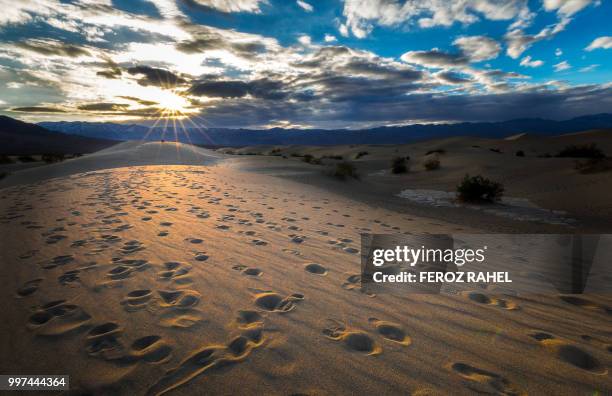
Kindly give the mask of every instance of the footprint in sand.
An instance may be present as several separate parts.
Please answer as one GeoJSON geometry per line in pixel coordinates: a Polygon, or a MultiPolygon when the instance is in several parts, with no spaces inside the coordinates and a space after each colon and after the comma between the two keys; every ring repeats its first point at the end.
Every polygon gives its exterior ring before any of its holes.
{"type": "Polygon", "coordinates": [[[160,231],[157,235],[161,237],[164,237],[169,235],[169,232],[165,231],[160,231]]]}
{"type": "Polygon", "coordinates": [[[255,277],[258,277],[263,275],[263,271],[257,268],[245,268],[242,272],[242,274],[255,277]]]}
{"type": "Polygon", "coordinates": [[[529,334],[529,336],[537,341],[542,345],[554,356],[558,359],[580,369],[588,371],[594,374],[603,375],[607,374],[608,371],[606,367],[602,365],[598,359],[588,352],[579,347],[548,333],[539,331],[536,331],[529,334]]]}
{"type": "Polygon", "coordinates": [[[480,393],[493,391],[493,393],[508,396],[514,396],[525,395],[527,394],[517,389],[510,381],[498,374],[485,370],[476,367],[462,362],[457,362],[450,365],[450,369],[462,378],[469,381],[470,385],[468,387],[473,391],[480,393]]]}
{"type": "Polygon", "coordinates": [[[28,323],[28,327],[36,332],[37,335],[44,336],[57,336],[80,330],[89,323],[91,316],[77,305],[67,303],[65,300],[58,300],[43,305],[34,312],[30,317],[28,323]]]}
{"type": "Polygon", "coordinates": [[[35,279],[25,282],[22,286],[18,288],[16,292],[18,297],[22,297],[20,298],[26,297],[31,295],[37,291],[40,285],[40,283],[44,280],[41,278],[37,278],[39,279],[35,279]]]}
{"type": "Polygon", "coordinates": [[[186,238],[185,241],[186,241],[193,244],[200,244],[204,241],[202,239],[196,238],[186,238]]]}
{"type": "Polygon", "coordinates": [[[79,281],[79,275],[80,271],[77,269],[73,270],[71,270],[66,272],[58,277],[58,280],[61,285],[69,285],[79,281]]]}
{"type": "Polygon", "coordinates": [[[187,289],[182,290],[170,291],[164,291],[162,290],[158,291],[159,296],[161,297],[160,306],[166,308],[189,309],[194,307],[199,303],[201,298],[201,294],[195,291],[187,289]]]}
{"type": "Polygon", "coordinates": [[[410,345],[412,342],[411,338],[407,336],[404,330],[398,324],[386,321],[382,321],[375,318],[370,318],[369,321],[376,329],[381,336],[390,341],[406,346],[410,345]]]}
{"type": "Polygon", "coordinates": [[[503,309],[510,310],[516,310],[520,307],[515,303],[509,300],[494,297],[486,295],[482,293],[476,292],[464,292],[461,294],[469,299],[474,302],[487,305],[496,306],[503,309]]]}
{"type": "Polygon", "coordinates": [[[251,241],[251,243],[257,246],[264,246],[268,244],[267,242],[262,240],[256,239],[255,239],[251,241]]]}
{"type": "Polygon", "coordinates": [[[323,266],[319,264],[315,263],[309,263],[311,264],[306,264],[304,267],[305,271],[306,271],[310,273],[323,276],[327,274],[327,269],[323,266]]]}
{"type": "Polygon", "coordinates": [[[125,349],[119,338],[123,332],[123,330],[116,322],[108,322],[92,327],[86,338],[85,350],[90,356],[97,357],[107,360],[116,360],[125,356],[125,349]]]}
{"type": "Polygon", "coordinates": [[[179,262],[165,262],[164,265],[165,270],[158,272],[158,278],[163,281],[173,281],[178,284],[187,284],[192,282],[192,280],[189,276],[190,269],[179,262]]]}
{"type": "Polygon", "coordinates": [[[249,327],[255,323],[263,323],[263,316],[259,312],[251,310],[240,310],[237,314],[236,322],[242,327],[249,327]]]}
{"type": "Polygon", "coordinates": [[[342,342],[347,349],[359,352],[369,355],[375,355],[381,353],[382,349],[369,334],[363,331],[355,329],[348,329],[338,321],[330,319],[327,327],[323,330],[323,334],[328,338],[333,340],[342,342]]]}
{"type": "Polygon", "coordinates": [[[152,297],[152,293],[151,290],[145,289],[140,289],[129,292],[126,296],[121,302],[125,310],[129,312],[140,310],[146,308],[152,297]]]}
{"type": "Polygon", "coordinates": [[[274,312],[288,312],[294,309],[299,301],[304,300],[304,294],[294,293],[284,299],[280,294],[268,291],[257,294],[255,296],[254,302],[257,307],[265,311],[274,312]]]}
{"type": "Polygon", "coordinates": [[[167,361],[171,358],[172,347],[159,336],[157,335],[151,335],[143,337],[137,339],[132,343],[130,357],[138,360],[142,360],[148,363],[158,364],[167,361]]]}
{"type": "Polygon", "coordinates": [[[209,259],[209,256],[203,252],[197,252],[195,255],[194,259],[201,262],[206,261],[209,259]]]}
{"type": "Polygon", "coordinates": [[[53,258],[50,262],[46,262],[42,264],[42,268],[45,269],[51,269],[70,263],[74,261],[74,257],[71,255],[60,255],[62,256],[57,256],[53,258]]]}
{"type": "Polygon", "coordinates": [[[193,353],[184,360],[176,367],[168,371],[153,385],[147,391],[146,395],[159,395],[164,394],[190,381],[199,375],[219,367],[242,361],[256,348],[262,345],[264,341],[263,330],[260,326],[242,330],[242,334],[237,336],[232,339],[225,345],[213,345],[207,346],[193,353]]]}

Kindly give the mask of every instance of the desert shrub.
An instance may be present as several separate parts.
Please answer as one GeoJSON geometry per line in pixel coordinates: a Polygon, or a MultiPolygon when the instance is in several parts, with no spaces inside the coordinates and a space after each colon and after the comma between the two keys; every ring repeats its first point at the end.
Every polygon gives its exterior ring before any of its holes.
{"type": "Polygon", "coordinates": [[[604,172],[612,170],[612,159],[606,158],[590,158],[585,160],[580,161],[576,161],[575,168],[579,173],[584,174],[597,173],[604,172]]]}
{"type": "Polygon", "coordinates": [[[298,153],[291,153],[290,156],[293,157],[302,157],[302,155],[298,153]]]}
{"type": "Polygon", "coordinates": [[[7,175],[8,176],[9,173],[7,172],[0,172],[0,180],[4,179],[7,175]]]}
{"type": "Polygon", "coordinates": [[[226,153],[225,154],[231,155],[235,155],[236,154],[234,150],[228,150],[224,152],[226,153]]]}
{"type": "Polygon", "coordinates": [[[576,145],[571,145],[567,146],[559,152],[556,156],[558,157],[581,158],[589,158],[598,159],[606,157],[601,149],[596,146],[598,145],[594,144],[576,145]]]}
{"type": "Polygon", "coordinates": [[[501,153],[501,150],[497,148],[490,148],[489,150],[496,153],[501,153]]]}
{"type": "Polygon", "coordinates": [[[36,162],[36,158],[35,160],[32,156],[27,155],[23,155],[18,157],[18,160],[23,163],[34,162],[36,162]]]}
{"type": "Polygon", "coordinates": [[[406,159],[403,157],[396,157],[392,159],[391,166],[391,170],[393,174],[397,174],[406,173],[408,172],[408,165],[406,159]]]}
{"type": "Polygon", "coordinates": [[[427,151],[425,155],[438,154],[445,154],[446,152],[446,150],[442,149],[435,149],[433,150],[427,151]]]}
{"type": "Polygon", "coordinates": [[[519,150],[516,152],[516,156],[519,157],[525,157],[525,154],[523,150],[519,150]]]}
{"type": "Polygon", "coordinates": [[[538,155],[538,158],[552,158],[552,155],[549,153],[546,153],[538,155]]]}
{"type": "Polygon", "coordinates": [[[440,161],[439,159],[434,157],[435,158],[429,158],[424,161],[423,165],[425,169],[429,171],[434,170],[436,170],[440,168],[440,161]]]}
{"type": "Polygon", "coordinates": [[[0,164],[9,164],[14,163],[14,160],[10,157],[7,155],[0,155],[0,164]]]}
{"type": "Polygon", "coordinates": [[[334,169],[333,176],[338,178],[344,180],[348,178],[352,178],[359,179],[359,176],[355,166],[352,162],[344,161],[336,164],[334,169]]]}
{"type": "Polygon", "coordinates": [[[310,164],[319,165],[321,164],[321,160],[317,158],[310,154],[306,154],[302,157],[302,161],[310,164]]]}
{"type": "Polygon", "coordinates": [[[358,159],[367,155],[369,155],[369,152],[365,151],[361,151],[356,154],[355,159],[358,159]]]}
{"type": "Polygon", "coordinates": [[[505,189],[501,183],[492,181],[483,177],[482,175],[472,176],[466,175],[462,181],[457,187],[457,196],[459,200],[466,202],[494,202],[500,200],[505,189]]]}
{"type": "Polygon", "coordinates": [[[45,153],[47,154],[42,154],[41,159],[43,161],[46,163],[51,163],[60,162],[64,160],[65,159],[65,155],[64,154],[52,153],[45,153]]]}
{"type": "Polygon", "coordinates": [[[479,145],[472,145],[472,148],[481,148],[481,146],[479,145]]]}
{"type": "Polygon", "coordinates": [[[272,156],[280,156],[281,154],[280,155],[281,149],[279,148],[275,148],[271,150],[268,154],[272,156]]]}
{"type": "Polygon", "coordinates": [[[339,155],[326,155],[321,157],[323,159],[341,160],[343,160],[343,156],[339,155]]]}

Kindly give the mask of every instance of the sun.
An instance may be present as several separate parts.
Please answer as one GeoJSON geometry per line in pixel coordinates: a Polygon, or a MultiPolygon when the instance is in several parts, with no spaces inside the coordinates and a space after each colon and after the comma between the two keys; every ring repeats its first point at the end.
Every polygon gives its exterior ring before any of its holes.
{"type": "Polygon", "coordinates": [[[157,97],[157,101],[161,109],[166,112],[173,114],[183,114],[189,112],[188,108],[189,102],[184,98],[171,92],[165,92],[157,97]]]}

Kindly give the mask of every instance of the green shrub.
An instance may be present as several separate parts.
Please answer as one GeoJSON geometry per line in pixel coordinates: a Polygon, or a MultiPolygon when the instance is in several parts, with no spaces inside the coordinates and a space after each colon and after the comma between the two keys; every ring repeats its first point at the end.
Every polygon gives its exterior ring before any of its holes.
{"type": "Polygon", "coordinates": [[[65,155],[64,154],[52,153],[45,153],[47,154],[42,154],[41,159],[46,163],[51,163],[60,162],[64,160],[65,159],[65,155]]]}
{"type": "Polygon", "coordinates": [[[341,160],[343,160],[343,156],[339,155],[326,155],[321,157],[323,159],[341,160]]]}
{"type": "Polygon", "coordinates": [[[503,195],[504,189],[503,184],[489,180],[479,175],[471,177],[467,174],[462,181],[457,187],[457,196],[459,200],[466,202],[492,202],[499,201],[503,195]]]}
{"type": "Polygon", "coordinates": [[[567,146],[563,149],[556,155],[557,157],[580,158],[591,158],[596,159],[605,158],[605,155],[601,149],[596,146],[598,145],[594,144],[576,145],[571,145],[567,146]]]}
{"type": "Polygon", "coordinates": [[[397,174],[406,173],[408,172],[408,165],[405,157],[396,157],[392,159],[391,166],[391,170],[393,174],[397,174]]]}
{"type": "Polygon", "coordinates": [[[348,178],[352,178],[359,179],[359,176],[355,166],[352,162],[344,161],[343,162],[337,163],[334,170],[333,175],[338,178],[344,180],[348,178]]]}
{"type": "Polygon", "coordinates": [[[36,158],[35,160],[32,156],[27,155],[23,155],[18,157],[18,160],[23,163],[36,162],[36,158]]]}
{"type": "Polygon", "coordinates": [[[315,165],[319,165],[321,164],[321,160],[317,158],[310,154],[306,154],[302,157],[302,161],[307,163],[315,165]]]}
{"type": "Polygon", "coordinates": [[[440,168],[440,160],[437,158],[428,158],[430,159],[426,159],[423,164],[424,167],[427,171],[436,170],[440,168]]]}

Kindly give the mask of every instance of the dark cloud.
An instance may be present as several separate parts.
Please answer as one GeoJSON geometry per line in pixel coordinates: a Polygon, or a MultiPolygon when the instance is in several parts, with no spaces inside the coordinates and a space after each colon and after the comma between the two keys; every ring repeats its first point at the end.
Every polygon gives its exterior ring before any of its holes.
{"type": "Polygon", "coordinates": [[[106,63],[107,69],[102,71],[98,71],[96,74],[103,77],[110,79],[115,79],[119,78],[122,74],[122,71],[120,66],[111,59],[110,58],[106,58],[106,63]]]}
{"type": "Polygon", "coordinates": [[[459,73],[451,71],[446,71],[438,73],[435,75],[442,80],[450,84],[461,84],[468,83],[472,82],[472,79],[461,73],[459,73]]]}
{"type": "Polygon", "coordinates": [[[79,110],[92,111],[120,111],[124,110],[130,106],[128,104],[106,103],[93,103],[89,104],[81,105],[77,107],[79,110]]]}
{"type": "Polygon", "coordinates": [[[252,59],[261,54],[267,51],[266,44],[253,38],[246,42],[244,38],[237,40],[233,40],[229,37],[221,34],[214,30],[204,26],[198,25],[194,25],[183,20],[182,26],[192,33],[193,38],[189,40],[185,40],[178,43],[175,46],[179,51],[190,54],[199,53],[212,50],[226,50],[233,53],[238,56],[248,59],[252,59]]]}
{"type": "Polygon", "coordinates": [[[158,102],[147,100],[141,99],[136,97],[128,96],[118,96],[116,97],[132,101],[145,106],[152,106],[158,104],[158,102]]]}
{"type": "Polygon", "coordinates": [[[273,100],[277,100],[286,98],[288,94],[284,89],[283,83],[279,81],[275,81],[268,79],[261,79],[246,82],[242,81],[221,80],[200,82],[195,83],[188,91],[189,94],[196,96],[202,96],[222,98],[240,98],[249,95],[258,98],[273,100]]]}
{"type": "Polygon", "coordinates": [[[31,39],[33,40],[21,41],[14,44],[19,48],[27,50],[48,56],[61,56],[74,57],[90,55],[89,51],[79,46],[54,40],[45,40],[31,39]]]}
{"type": "Polygon", "coordinates": [[[36,106],[30,106],[28,107],[20,107],[9,109],[12,111],[19,112],[40,113],[65,113],[66,111],[61,109],[52,107],[36,106]]]}
{"type": "Polygon", "coordinates": [[[612,102],[612,87],[593,85],[562,89],[554,89],[542,87],[521,90],[516,89],[501,93],[443,95],[432,93],[418,93],[384,95],[385,88],[367,90],[368,94],[349,95],[355,88],[354,81],[334,81],[331,85],[338,89],[351,88],[343,94],[338,93],[337,97],[343,96],[342,100],[331,100],[326,97],[324,101],[319,100],[307,102],[251,100],[220,100],[202,110],[202,116],[216,126],[237,127],[247,125],[266,125],[276,120],[288,120],[292,123],[310,125],[327,128],[335,128],[350,125],[357,127],[390,123],[397,123],[413,120],[444,121],[495,121],[511,119],[539,117],[551,119],[565,119],[587,114],[609,112],[609,107],[612,102]],[[240,114],[239,120],[235,114],[240,114]],[[324,107],[325,111],[319,111],[324,107]]]}
{"type": "Polygon", "coordinates": [[[135,66],[127,69],[127,72],[132,75],[139,75],[143,76],[138,81],[139,85],[146,86],[152,85],[166,88],[170,88],[187,83],[187,80],[180,76],[168,70],[164,69],[147,66],[135,66]]]}

